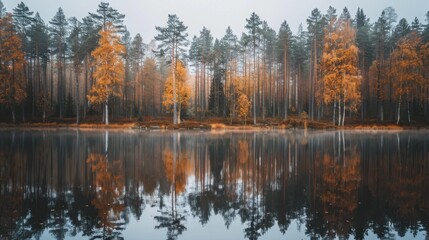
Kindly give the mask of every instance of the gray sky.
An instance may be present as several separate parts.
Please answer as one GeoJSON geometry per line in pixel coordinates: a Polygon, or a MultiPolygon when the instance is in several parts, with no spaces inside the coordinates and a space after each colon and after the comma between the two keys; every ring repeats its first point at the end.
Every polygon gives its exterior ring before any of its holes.
{"type": "MultiPolygon", "coordinates": [[[[194,35],[198,35],[204,25],[211,31],[213,36],[219,38],[224,35],[227,26],[231,26],[235,34],[240,36],[244,29],[246,22],[252,12],[256,12],[262,20],[266,20],[270,27],[278,31],[281,23],[286,20],[295,34],[301,22],[306,29],[306,19],[314,8],[318,8],[324,15],[330,5],[337,9],[338,15],[346,5],[353,17],[358,7],[363,8],[366,15],[374,22],[380,15],[383,9],[390,6],[394,8],[399,18],[406,18],[409,23],[417,16],[422,23],[425,19],[425,14],[429,9],[429,4],[427,0],[165,0],[164,0],[103,0],[110,3],[113,8],[126,15],[125,24],[133,36],[138,33],[142,35],[144,42],[149,42],[157,33],[154,26],[166,26],[167,14],[177,14],[187,27],[190,38],[194,35]]],[[[1,0],[9,13],[22,1],[34,12],[39,12],[45,23],[49,22],[61,6],[67,17],[76,17],[80,19],[88,15],[88,12],[95,12],[101,0],[1,0]]]]}

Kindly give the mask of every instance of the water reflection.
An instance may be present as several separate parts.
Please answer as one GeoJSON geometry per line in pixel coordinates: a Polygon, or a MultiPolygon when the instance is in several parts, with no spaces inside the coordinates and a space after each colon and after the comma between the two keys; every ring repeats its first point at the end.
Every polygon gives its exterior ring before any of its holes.
{"type": "Polygon", "coordinates": [[[239,231],[243,239],[263,239],[271,231],[271,236],[287,235],[297,230],[290,226],[297,223],[299,233],[309,238],[405,238],[410,237],[425,238],[429,224],[429,140],[426,132],[309,132],[305,135],[303,131],[202,133],[198,132],[153,132],[55,131],[1,131],[0,141],[0,239],[48,238],[57,239],[73,238],[112,239],[142,237],[128,231],[133,222],[151,225],[154,232],[161,231],[164,239],[187,239],[211,224],[213,216],[221,217],[223,226],[217,226],[219,238],[228,238],[228,232],[240,227],[239,231]]]}

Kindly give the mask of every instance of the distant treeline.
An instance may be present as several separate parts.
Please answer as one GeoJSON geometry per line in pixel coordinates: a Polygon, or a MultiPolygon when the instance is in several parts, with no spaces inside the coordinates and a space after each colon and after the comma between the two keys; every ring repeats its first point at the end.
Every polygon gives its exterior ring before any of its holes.
{"type": "Polygon", "coordinates": [[[118,119],[140,119],[144,116],[158,116],[173,112],[175,123],[179,123],[181,118],[190,117],[201,119],[211,116],[230,118],[240,118],[253,117],[253,124],[268,117],[287,119],[289,115],[307,116],[312,120],[330,120],[339,125],[343,125],[346,116],[368,121],[407,123],[429,121],[429,10],[423,23],[416,17],[410,24],[405,18],[399,19],[393,8],[386,8],[375,22],[371,22],[360,7],[353,18],[346,6],[340,13],[331,6],[324,14],[316,7],[306,19],[306,27],[300,25],[297,33],[292,33],[287,22],[283,22],[278,30],[273,29],[254,12],[243,23],[247,31],[236,36],[229,26],[221,39],[214,39],[209,29],[203,27],[199,36],[188,37],[186,24],[180,21],[177,15],[169,15],[166,27],[156,27],[158,35],[146,45],[139,34],[132,37],[123,23],[125,16],[107,3],[101,2],[95,12],[80,20],[74,17],[68,18],[60,7],[54,17],[46,23],[39,14],[32,11],[22,2],[9,13],[0,1],[0,120],[13,122],[46,121],[67,118],[86,118],[90,115],[99,115],[107,120],[108,115],[118,119]],[[103,31],[106,41],[102,41],[103,31]]]}

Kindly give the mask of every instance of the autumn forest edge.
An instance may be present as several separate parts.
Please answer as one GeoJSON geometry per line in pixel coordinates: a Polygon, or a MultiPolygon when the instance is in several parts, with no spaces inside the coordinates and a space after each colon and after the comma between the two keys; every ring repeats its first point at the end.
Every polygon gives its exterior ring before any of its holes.
{"type": "Polygon", "coordinates": [[[96,10],[83,19],[68,17],[60,7],[55,16],[46,23],[41,17],[22,2],[8,12],[0,2],[0,121],[13,123],[59,121],[70,118],[77,123],[93,118],[108,124],[109,118],[118,121],[141,121],[155,117],[172,117],[174,125],[186,119],[205,120],[211,118],[223,119],[229,123],[235,122],[256,124],[271,119],[285,119],[296,117],[342,125],[350,119],[366,122],[406,124],[429,124],[429,10],[421,23],[417,17],[410,23],[404,18],[400,19],[393,8],[387,7],[373,23],[359,7],[354,17],[345,6],[341,12],[331,7],[324,14],[316,7],[306,19],[305,25],[301,25],[296,33],[292,33],[286,20],[278,30],[273,29],[254,12],[242,22],[246,31],[237,36],[228,26],[222,39],[214,39],[209,29],[203,27],[198,36],[188,36],[186,24],[175,14],[168,15],[166,26],[156,26],[157,34],[151,42],[145,43],[140,35],[131,36],[123,22],[125,16],[107,3],[101,2],[96,10]]]}

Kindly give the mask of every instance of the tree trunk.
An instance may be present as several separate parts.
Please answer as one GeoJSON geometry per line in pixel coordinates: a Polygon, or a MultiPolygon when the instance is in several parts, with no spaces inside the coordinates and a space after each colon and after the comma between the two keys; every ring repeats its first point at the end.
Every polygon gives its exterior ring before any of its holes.
{"type": "Polygon", "coordinates": [[[253,52],[253,59],[254,57],[253,66],[253,124],[256,125],[256,79],[255,75],[256,69],[256,57],[255,42],[253,46],[254,47],[253,52]]]}
{"type": "Polygon", "coordinates": [[[109,124],[108,115],[108,101],[106,101],[105,104],[105,124],[108,125],[109,124]]]}
{"type": "Polygon", "coordinates": [[[402,96],[400,96],[398,102],[397,116],[397,120],[396,124],[398,125],[400,121],[400,114],[401,104],[401,100],[402,96]]]}
{"type": "Polygon", "coordinates": [[[177,108],[177,98],[176,79],[176,70],[175,51],[175,44],[173,41],[172,52],[172,65],[173,89],[173,124],[177,125],[179,122],[178,123],[177,108]]]}

